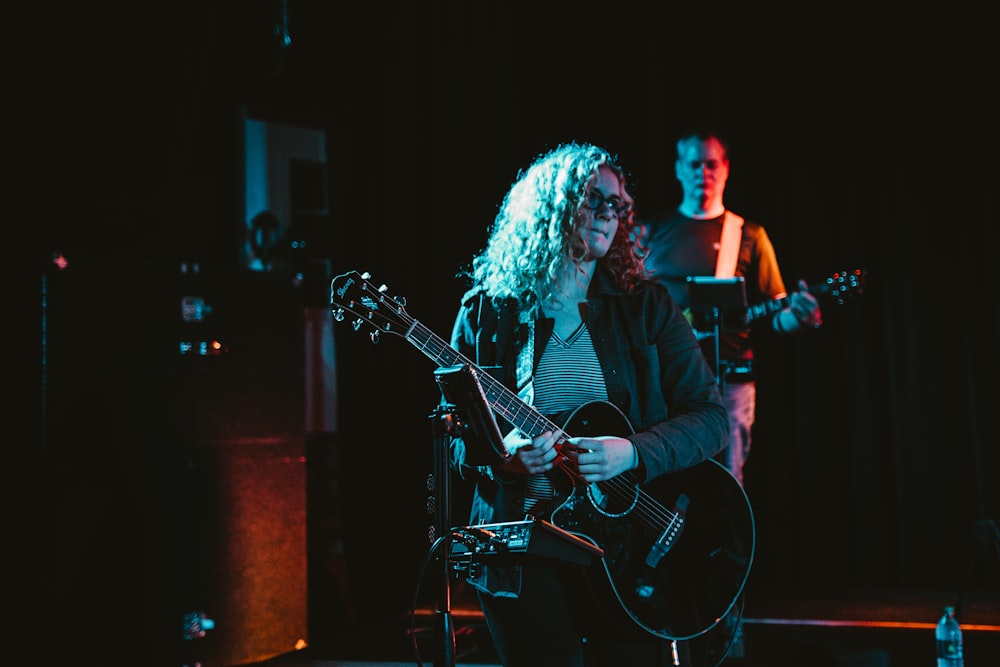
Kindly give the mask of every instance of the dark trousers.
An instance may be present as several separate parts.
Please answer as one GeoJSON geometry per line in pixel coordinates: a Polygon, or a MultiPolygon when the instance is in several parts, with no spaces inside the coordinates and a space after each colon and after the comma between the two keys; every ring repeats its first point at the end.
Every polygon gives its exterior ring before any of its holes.
{"type": "Polygon", "coordinates": [[[556,566],[524,566],[522,584],[518,597],[495,597],[479,592],[479,602],[501,663],[505,667],[653,667],[690,666],[686,643],[675,643],[650,636],[648,640],[626,637],[602,625],[603,612],[587,598],[579,573],[556,566]],[[677,662],[672,658],[675,649],[679,652],[677,662]]]}

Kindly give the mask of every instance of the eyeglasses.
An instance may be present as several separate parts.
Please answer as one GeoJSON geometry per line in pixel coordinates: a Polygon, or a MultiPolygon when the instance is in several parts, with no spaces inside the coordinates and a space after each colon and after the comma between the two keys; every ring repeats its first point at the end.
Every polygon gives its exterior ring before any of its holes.
{"type": "Polygon", "coordinates": [[[631,205],[616,196],[606,197],[597,190],[591,190],[585,194],[584,203],[589,209],[595,212],[599,211],[606,203],[614,215],[619,218],[623,216],[631,209],[631,205]]]}

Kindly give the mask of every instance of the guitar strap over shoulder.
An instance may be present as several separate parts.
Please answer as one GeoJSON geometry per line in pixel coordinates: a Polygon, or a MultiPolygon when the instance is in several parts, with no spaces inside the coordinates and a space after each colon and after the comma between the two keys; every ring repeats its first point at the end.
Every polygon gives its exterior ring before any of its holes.
{"type": "Polygon", "coordinates": [[[720,247],[716,265],[715,277],[724,278],[734,277],[742,238],[742,227],[745,221],[742,217],[727,210],[724,215],[723,225],[720,240],[720,247]]]}
{"type": "Polygon", "coordinates": [[[535,308],[512,298],[506,298],[498,305],[499,313],[496,362],[502,365],[513,362],[513,368],[504,372],[506,378],[501,380],[509,384],[513,381],[513,386],[524,403],[533,404],[534,327],[535,323],[535,308]]]}
{"type": "Polygon", "coordinates": [[[533,404],[534,325],[535,327],[536,308],[522,307],[519,310],[519,340],[517,364],[517,385],[519,397],[528,405],[533,404]]]}

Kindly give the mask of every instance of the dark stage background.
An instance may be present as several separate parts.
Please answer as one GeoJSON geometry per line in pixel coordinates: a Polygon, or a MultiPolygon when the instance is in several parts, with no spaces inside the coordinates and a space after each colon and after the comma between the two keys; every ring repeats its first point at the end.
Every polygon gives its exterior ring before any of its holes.
{"type": "MultiPolygon", "coordinates": [[[[287,563],[337,575],[309,575],[309,638],[314,644],[354,623],[398,614],[410,605],[427,545],[426,477],[432,466],[431,412],[438,400],[431,362],[402,339],[385,336],[377,347],[346,323],[334,325],[338,427],[320,440],[324,469],[307,475],[286,465],[315,443],[285,385],[313,359],[299,345],[305,309],[327,304],[329,278],[350,269],[365,271],[406,300],[409,314],[446,338],[465,284],[455,275],[480,247],[507,186],[535,155],[568,140],[596,142],[618,153],[629,172],[640,215],[655,215],[678,201],[671,139],[691,123],[717,124],[732,140],[728,206],[767,225],[788,281],[820,282],[833,271],[867,268],[865,293],[844,305],[825,302],[825,326],[818,332],[761,349],[758,426],[745,484],[758,520],[758,549],[750,586],[759,589],[938,590],[944,606],[970,591],[998,591],[998,446],[989,406],[1000,370],[1000,287],[997,179],[998,120],[991,99],[996,62],[983,15],[949,6],[923,16],[913,7],[881,19],[843,4],[814,7],[810,15],[711,5],[700,10],[642,3],[422,2],[418,3],[218,2],[47,4],[25,23],[13,107],[15,143],[27,149],[13,176],[30,214],[19,225],[30,234],[34,285],[54,282],[53,253],[100,270],[97,285],[124,285],[95,345],[139,332],[149,344],[94,364],[94,347],[73,348],[89,309],[46,333],[77,355],[64,371],[51,362],[48,373],[81,381],[111,415],[67,432],[45,421],[64,409],[42,377],[40,482],[52,527],[42,581],[48,610],[95,625],[91,595],[127,609],[177,597],[154,586],[141,592],[109,566],[95,585],[68,545],[131,562],[139,574],[176,564],[144,560],[155,547],[134,548],[133,536],[178,507],[192,475],[239,468],[231,445],[211,467],[197,462],[230,438],[190,425],[190,415],[163,409],[163,392],[191,401],[188,369],[145,356],[161,342],[172,346],[173,288],[162,269],[196,261],[238,307],[228,331],[289,355],[250,359],[210,376],[227,401],[221,420],[251,410],[265,425],[240,423],[238,437],[264,435],[294,453],[256,457],[251,481],[280,476],[299,522],[309,495],[311,521],[324,514],[323,537],[297,538],[275,587],[303,587],[287,563]],[[289,251],[289,275],[246,277],[238,252],[244,241],[240,120],[245,116],[324,131],[326,140],[329,210],[309,253],[289,251]],[[81,481],[78,466],[134,446],[143,452],[142,466],[119,465],[81,481]],[[132,506],[128,517],[101,513],[110,492],[132,506]],[[57,528],[67,523],[96,543],[85,547],[57,528]],[[147,480],[166,480],[168,491],[149,502],[147,480]],[[342,571],[315,557],[333,543],[342,571]],[[88,583],[47,592],[50,581],[75,577],[88,583]],[[134,420],[114,419],[120,393],[134,420]],[[104,432],[127,427],[139,434],[133,440],[104,432]],[[147,299],[146,286],[164,299],[162,310],[147,299]],[[66,497],[90,500],[90,513],[66,497]],[[302,418],[302,434],[285,429],[302,418]]],[[[100,645],[108,635],[80,631],[76,640],[100,645]]],[[[455,514],[461,524],[465,489],[457,488],[455,514]]],[[[51,641],[65,628],[43,623],[51,641]]],[[[288,527],[279,516],[268,534],[288,527]]]]}

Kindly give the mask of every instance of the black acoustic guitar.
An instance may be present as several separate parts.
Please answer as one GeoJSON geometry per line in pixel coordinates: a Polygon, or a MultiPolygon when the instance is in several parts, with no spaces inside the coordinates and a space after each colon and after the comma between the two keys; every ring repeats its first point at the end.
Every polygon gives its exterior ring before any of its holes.
{"type": "MultiPolygon", "coordinates": [[[[749,576],[755,550],[755,527],[751,505],[740,483],[714,459],[637,484],[630,472],[599,483],[584,483],[563,457],[556,470],[566,484],[555,483],[559,499],[535,517],[548,519],[552,524],[597,546],[604,554],[590,566],[585,580],[607,617],[627,633],[670,640],[692,639],[709,631],[733,609],[749,576]]],[[[582,405],[557,423],[537,411],[408,314],[402,298],[388,296],[384,287],[376,288],[367,276],[354,271],[334,277],[331,284],[331,308],[336,321],[351,313],[355,330],[367,323],[374,339],[386,332],[406,339],[441,367],[468,366],[475,370],[490,408],[525,434],[537,434],[547,430],[564,433],[564,438],[633,433],[627,417],[615,405],[600,400],[582,405]]]]}

